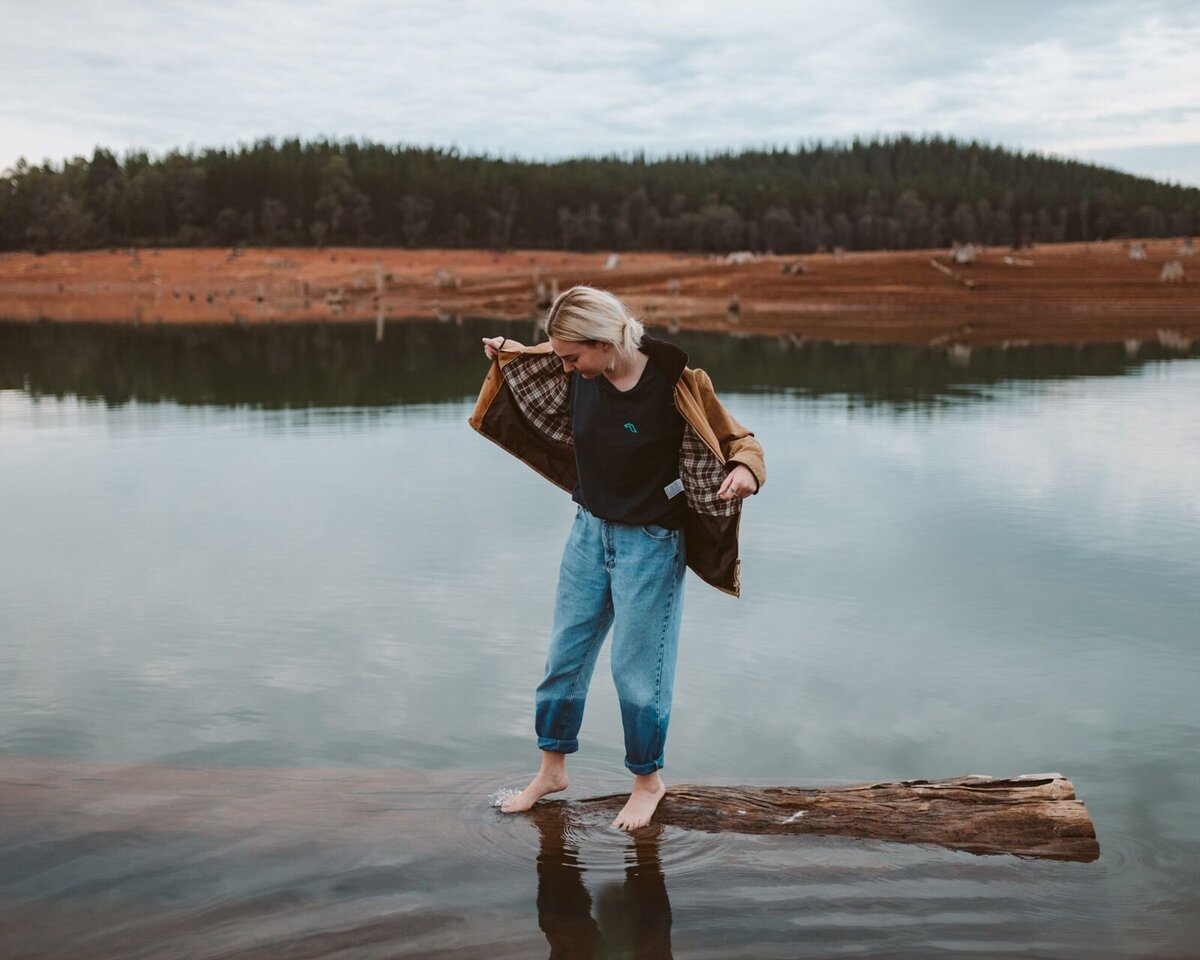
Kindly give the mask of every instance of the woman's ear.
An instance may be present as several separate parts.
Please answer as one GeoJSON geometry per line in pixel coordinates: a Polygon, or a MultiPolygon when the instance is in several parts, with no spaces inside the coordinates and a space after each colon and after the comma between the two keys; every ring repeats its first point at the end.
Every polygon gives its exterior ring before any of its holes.
{"type": "Polygon", "coordinates": [[[616,355],[612,344],[606,341],[597,341],[596,345],[603,355],[606,361],[605,369],[610,371],[615,369],[616,361],[616,355]]]}

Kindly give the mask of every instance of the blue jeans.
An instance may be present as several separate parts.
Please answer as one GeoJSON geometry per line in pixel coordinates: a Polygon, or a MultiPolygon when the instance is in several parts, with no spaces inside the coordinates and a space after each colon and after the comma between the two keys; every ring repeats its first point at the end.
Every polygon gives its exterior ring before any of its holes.
{"type": "Polygon", "coordinates": [[[536,690],[535,726],[540,750],[575,753],[589,685],[605,635],[613,628],[611,663],[621,711],[626,752],[625,765],[634,774],[649,774],[662,767],[671,703],[682,610],[683,583],[686,566],[684,532],[655,526],[627,525],[599,519],[580,505],[562,557],[545,677],[536,690]]]}

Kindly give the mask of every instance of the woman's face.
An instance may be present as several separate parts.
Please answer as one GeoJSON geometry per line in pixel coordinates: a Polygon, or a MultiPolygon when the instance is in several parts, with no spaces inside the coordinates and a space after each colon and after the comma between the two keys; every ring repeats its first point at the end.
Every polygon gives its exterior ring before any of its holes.
{"type": "Polygon", "coordinates": [[[577,371],[587,380],[603,373],[608,367],[612,357],[612,344],[605,343],[568,341],[552,336],[548,339],[552,349],[563,364],[564,372],[569,373],[577,371]]]}

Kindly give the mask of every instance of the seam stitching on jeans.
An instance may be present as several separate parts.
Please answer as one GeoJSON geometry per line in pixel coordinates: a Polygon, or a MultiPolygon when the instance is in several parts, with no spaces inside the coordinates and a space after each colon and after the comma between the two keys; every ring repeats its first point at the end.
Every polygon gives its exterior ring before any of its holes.
{"type": "Polygon", "coordinates": [[[653,744],[653,760],[657,760],[658,755],[663,752],[663,747],[661,733],[661,697],[663,664],[665,657],[665,639],[670,622],[675,599],[675,592],[673,588],[668,596],[658,648],[658,659],[655,692],[653,705],[655,717],[655,724],[653,744]]]}
{"type": "MultiPolygon", "coordinates": [[[[587,650],[579,665],[572,679],[570,688],[565,699],[572,700],[578,686],[578,682],[585,666],[589,660],[596,645],[597,640],[604,631],[604,616],[608,611],[612,603],[610,595],[607,599],[599,621],[600,625],[594,633],[588,643],[587,650]]],[[[561,732],[562,725],[565,719],[561,712],[553,730],[557,733],[561,732]]],[[[555,737],[556,740],[562,737],[555,737]]]]}

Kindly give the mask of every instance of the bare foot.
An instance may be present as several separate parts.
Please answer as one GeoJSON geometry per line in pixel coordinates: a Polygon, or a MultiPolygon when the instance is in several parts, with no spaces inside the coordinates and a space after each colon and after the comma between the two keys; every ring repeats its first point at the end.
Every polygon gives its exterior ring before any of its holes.
{"type": "Polygon", "coordinates": [[[499,809],[504,813],[514,813],[526,811],[545,795],[565,790],[570,783],[565,771],[551,771],[543,770],[538,773],[530,784],[517,795],[504,801],[499,809]]]}
{"type": "Polygon", "coordinates": [[[665,794],[666,788],[660,776],[657,772],[643,776],[637,776],[629,799],[614,821],[613,826],[626,831],[633,831],[649,824],[660,801],[665,794]]]}

